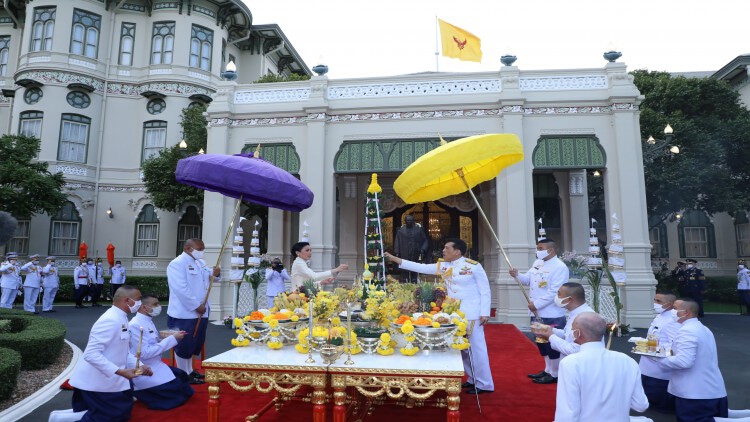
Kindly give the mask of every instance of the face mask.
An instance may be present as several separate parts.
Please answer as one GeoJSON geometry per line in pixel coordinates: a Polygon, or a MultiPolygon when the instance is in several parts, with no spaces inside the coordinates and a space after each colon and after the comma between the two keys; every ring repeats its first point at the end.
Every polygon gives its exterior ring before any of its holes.
{"type": "Polygon", "coordinates": [[[546,258],[549,253],[548,254],[548,250],[544,250],[540,251],[538,250],[537,249],[536,254],[537,259],[542,259],[546,258]]]}
{"type": "Polygon", "coordinates": [[[661,304],[654,303],[653,306],[653,307],[655,314],[660,314],[665,311],[661,304]]]}
{"type": "Polygon", "coordinates": [[[672,319],[676,321],[680,319],[680,317],[678,314],[679,311],[677,309],[673,309],[669,312],[671,312],[672,319]]]}
{"type": "Polygon", "coordinates": [[[93,265],[93,262],[89,262],[86,264],[90,265],[93,265]]]}
{"type": "Polygon", "coordinates": [[[162,307],[160,306],[156,306],[158,307],[153,308],[150,314],[149,315],[153,317],[155,317],[159,316],[162,310],[162,307]]]}
{"type": "Polygon", "coordinates": [[[565,298],[560,298],[557,296],[555,296],[554,299],[555,304],[561,308],[564,308],[568,303],[569,305],[570,301],[563,303],[563,301],[570,298],[570,296],[564,297],[565,298]]]}
{"type": "Polygon", "coordinates": [[[740,268],[738,269],[744,269],[745,267],[746,266],[741,264],[737,266],[740,268]]]}
{"type": "Polygon", "coordinates": [[[33,265],[38,265],[39,263],[39,261],[37,260],[33,261],[32,260],[33,265]]]}
{"type": "Polygon", "coordinates": [[[200,259],[202,259],[204,256],[204,252],[206,251],[202,251],[196,250],[194,249],[191,254],[192,254],[193,258],[197,260],[200,259]]]}
{"type": "MultiPolygon", "coordinates": [[[[136,313],[140,307],[141,306],[141,302],[139,299],[138,301],[134,301],[134,305],[132,306],[128,305],[130,313],[136,313]]],[[[131,298],[130,300],[132,300],[131,298]]]]}
{"type": "Polygon", "coordinates": [[[13,260],[10,260],[10,263],[14,265],[15,265],[17,261],[15,259],[11,259],[13,260]]]}
{"type": "Polygon", "coordinates": [[[51,261],[49,265],[53,266],[57,266],[56,265],[55,261],[51,261]]]}
{"type": "Polygon", "coordinates": [[[120,265],[119,263],[115,265],[116,268],[120,268],[121,267],[121,263],[120,265]]]}
{"type": "Polygon", "coordinates": [[[694,267],[693,264],[688,264],[687,267],[688,269],[692,269],[694,267]]]}

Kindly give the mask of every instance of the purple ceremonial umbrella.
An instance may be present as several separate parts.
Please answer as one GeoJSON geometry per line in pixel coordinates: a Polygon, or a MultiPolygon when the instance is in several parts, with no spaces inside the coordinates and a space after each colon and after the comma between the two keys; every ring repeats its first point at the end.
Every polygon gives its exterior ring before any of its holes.
{"type": "Polygon", "coordinates": [[[205,190],[220,193],[226,196],[261,205],[285,210],[298,212],[311,206],[315,195],[302,182],[288,172],[260,158],[254,158],[252,154],[223,155],[219,154],[201,154],[178,160],[175,176],[178,182],[205,190]]]}

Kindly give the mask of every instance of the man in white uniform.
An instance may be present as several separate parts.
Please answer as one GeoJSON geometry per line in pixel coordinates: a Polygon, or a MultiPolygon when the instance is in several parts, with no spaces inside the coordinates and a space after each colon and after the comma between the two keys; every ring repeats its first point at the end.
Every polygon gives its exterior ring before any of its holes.
{"type": "MultiPolygon", "coordinates": [[[[74,388],[72,400],[73,410],[55,411],[50,416],[50,421],[76,421],[116,422],[129,420],[133,404],[133,396],[130,381],[138,376],[135,367],[135,357],[129,353],[130,334],[128,330],[128,314],[136,312],[141,305],[141,293],[137,288],[130,286],[122,286],[115,295],[112,307],[102,314],[92,327],[86,348],[74,370],[69,382],[74,388]]],[[[148,365],[141,365],[142,375],[151,376],[152,372],[148,365]]]]}
{"type": "Polygon", "coordinates": [[[289,281],[290,277],[279,258],[274,258],[271,267],[266,269],[265,273],[265,277],[267,281],[267,304],[269,309],[273,307],[275,298],[280,293],[285,292],[285,281],[289,281]]]}
{"type": "Polygon", "coordinates": [[[178,331],[162,339],[151,318],[161,314],[161,307],[157,298],[149,295],[144,295],[141,299],[142,304],[135,316],[129,322],[130,340],[130,353],[136,356],[140,342],[141,350],[140,358],[142,362],[150,367],[153,373],[152,377],[140,377],[133,379],[134,396],[150,409],[159,410],[170,410],[183,404],[195,393],[189,383],[190,379],[184,371],[167,365],[162,361],[162,354],[176,346],[186,333],[178,331]]]}
{"type": "Polygon", "coordinates": [[[74,270],[74,296],[76,304],[74,308],[84,308],[83,302],[84,298],[88,295],[90,282],[89,270],[86,261],[82,260],[79,265],[74,270]]]}
{"type": "Polygon", "coordinates": [[[668,387],[668,392],[675,396],[675,412],[678,422],[696,422],[713,421],[714,417],[728,417],[727,394],[723,378],[718,366],[718,357],[715,339],[711,331],[698,320],[700,305],[692,298],[683,298],[674,302],[673,313],[677,315],[677,320],[681,325],[675,336],[672,346],[673,355],[665,358],[648,358],[662,368],[671,370],[671,376],[668,387]]]}
{"type": "Polygon", "coordinates": [[[52,312],[56,312],[53,308],[54,299],[59,288],[59,273],[55,262],[56,258],[55,256],[47,256],[47,264],[42,271],[42,281],[44,290],[43,297],[43,312],[51,313],[52,312]]]}
{"type": "Polygon", "coordinates": [[[472,330],[469,338],[470,349],[462,351],[463,364],[468,377],[467,382],[462,386],[469,389],[466,393],[471,394],[489,393],[494,391],[494,384],[490,368],[484,332],[484,325],[489,321],[491,296],[488,278],[482,266],[476,261],[468,259],[463,256],[466,252],[467,246],[463,240],[448,238],[443,249],[443,258],[438,260],[437,264],[420,264],[396,257],[388,253],[383,254],[385,258],[398,264],[401,269],[420,273],[440,276],[445,280],[448,295],[461,301],[460,307],[469,323],[467,330],[472,330]],[[469,352],[473,358],[475,374],[471,369],[469,352]]]}
{"type": "Polygon", "coordinates": [[[740,313],[745,316],[750,316],[750,270],[746,269],[746,264],[744,260],[740,259],[738,262],[738,271],[737,275],[738,283],[737,288],[740,299],[740,313]],[[746,312],[742,313],[742,304],[745,305],[746,312]]]}
{"type": "MultiPolygon", "coordinates": [[[[513,277],[518,277],[521,283],[530,286],[530,302],[528,306],[532,323],[535,318],[540,319],[542,324],[557,328],[566,326],[565,310],[556,305],[554,300],[561,286],[569,280],[569,271],[566,265],[557,257],[556,244],[552,239],[542,239],[537,243],[536,260],[529,271],[525,274],[519,274],[518,270],[513,268],[508,273],[513,277]]],[[[560,352],[552,348],[549,342],[537,341],[536,344],[545,361],[545,369],[538,373],[528,375],[534,383],[548,384],[557,382],[557,374],[560,357],[560,352]]]]}
{"type": "Polygon", "coordinates": [[[557,388],[555,422],[627,422],[631,420],[629,415],[630,409],[640,412],[646,411],[649,404],[642,387],[639,368],[633,359],[622,353],[606,350],[602,340],[606,332],[606,322],[599,314],[587,312],[578,315],[573,322],[572,329],[574,340],[580,347],[580,351],[561,360],[559,367],[559,382],[557,388]]]}
{"type": "MultiPolygon", "coordinates": [[[[639,366],[642,374],[641,378],[644,390],[649,400],[651,409],[664,413],[674,413],[675,406],[674,397],[667,391],[671,373],[670,369],[659,366],[650,359],[642,356],[639,362],[639,366]]],[[[653,305],[656,316],[648,329],[647,337],[658,330],[658,342],[661,347],[670,347],[680,326],[674,317],[672,311],[676,297],[673,293],[665,291],[658,291],[655,296],[653,305]]]]}
{"type": "Polygon", "coordinates": [[[191,378],[191,384],[202,384],[205,376],[193,370],[192,361],[194,355],[200,355],[204,343],[210,309],[209,301],[203,302],[211,282],[220,280],[220,267],[209,268],[203,259],[205,246],[203,241],[199,239],[190,239],[185,242],[183,253],[171,261],[167,269],[167,275],[170,294],[168,310],[168,327],[172,329],[178,329],[187,333],[183,340],[174,348],[177,367],[187,373],[191,378]],[[194,336],[196,324],[200,324],[197,333],[194,336]]]}
{"type": "Polygon", "coordinates": [[[9,252],[6,256],[7,260],[0,265],[0,287],[2,291],[0,302],[0,307],[9,309],[13,309],[13,304],[18,293],[18,290],[22,284],[21,281],[21,270],[17,263],[17,256],[15,252],[9,252]]]}
{"type": "Polygon", "coordinates": [[[110,283],[110,295],[114,295],[114,292],[126,282],[126,272],[125,267],[122,266],[121,261],[117,260],[114,266],[109,269],[110,275],[111,276],[110,283]]]}
{"type": "Polygon", "coordinates": [[[580,345],[574,342],[572,331],[572,325],[577,316],[583,313],[595,311],[586,303],[585,295],[585,291],[580,283],[572,282],[568,282],[561,286],[555,299],[555,304],[560,307],[569,311],[564,329],[554,328],[546,326],[541,330],[533,330],[533,333],[539,337],[545,338],[549,341],[552,348],[560,353],[561,359],[570,354],[577,353],[580,349],[580,345]]]}
{"type": "Polygon", "coordinates": [[[39,265],[39,254],[34,254],[29,256],[29,262],[21,267],[21,272],[26,274],[23,285],[24,291],[24,311],[36,314],[40,313],[36,309],[36,302],[39,296],[41,284],[41,268],[39,265]]]}

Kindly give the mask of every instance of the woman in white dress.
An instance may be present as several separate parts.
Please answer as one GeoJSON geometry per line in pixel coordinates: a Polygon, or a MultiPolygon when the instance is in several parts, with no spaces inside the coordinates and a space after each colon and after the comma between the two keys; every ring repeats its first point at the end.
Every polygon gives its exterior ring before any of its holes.
{"type": "Polygon", "coordinates": [[[311,257],[312,253],[311,248],[308,242],[298,242],[292,246],[291,254],[296,257],[292,265],[291,272],[291,290],[293,291],[303,285],[304,281],[309,280],[314,280],[318,285],[323,284],[331,283],[337,274],[349,268],[347,264],[342,264],[332,270],[321,272],[315,272],[307,266],[307,262],[311,257]]]}

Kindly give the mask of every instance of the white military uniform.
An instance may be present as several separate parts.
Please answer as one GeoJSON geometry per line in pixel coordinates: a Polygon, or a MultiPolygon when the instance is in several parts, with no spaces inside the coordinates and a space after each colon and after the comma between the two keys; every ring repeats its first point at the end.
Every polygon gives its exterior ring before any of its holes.
{"type": "Polygon", "coordinates": [[[12,309],[16,297],[18,293],[18,289],[22,286],[20,271],[20,267],[9,260],[4,262],[0,266],[0,273],[3,273],[0,277],[0,286],[2,289],[2,294],[0,300],[0,307],[5,308],[12,309]]]}
{"type": "Polygon", "coordinates": [[[460,307],[469,323],[475,321],[469,341],[471,346],[469,350],[462,351],[463,362],[465,371],[468,375],[468,382],[473,383],[478,388],[483,390],[494,391],[494,385],[490,368],[484,332],[484,326],[479,324],[477,320],[482,316],[490,317],[491,293],[488,278],[481,264],[472,260],[462,257],[450,262],[439,259],[437,264],[420,264],[403,259],[399,268],[424,274],[441,275],[446,282],[449,296],[462,301],[460,307]],[[471,351],[474,362],[476,373],[472,373],[470,364],[469,351],[471,351]]]}
{"type": "Polygon", "coordinates": [[[285,268],[280,272],[276,271],[272,268],[267,268],[265,272],[265,277],[267,281],[266,294],[268,298],[268,309],[272,308],[275,297],[280,293],[285,292],[285,281],[290,280],[290,277],[285,268]]]}
{"type": "MultiPolygon", "coordinates": [[[[673,317],[671,310],[665,310],[656,316],[651,323],[646,336],[651,334],[658,329],[659,335],[658,343],[662,346],[667,346],[671,347],[677,333],[681,326],[673,317]]],[[[642,374],[646,376],[662,380],[669,380],[671,377],[671,369],[659,365],[652,360],[641,356],[639,362],[639,366],[642,374]]]]}
{"type": "Polygon", "coordinates": [[[74,270],[74,282],[76,290],[80,286],[88,286],[90,280],[89,277],[89,272],[87,264],[83,264],[78,266],[74,270]]]}
{"type": "Polygon", "coordinates": [[[750,290],[750,270],[747,268],[743,268],[738,271],[737,277],[738,281],[737,290],[750,290]]]}
{"type": "MultiPolygon", "coordinates": [[[[569,280],[569,271],[566,265],[556,256],[546,261],[537,259],[529,270],[524,274],[519,274],[518,277],[521,283],[530,286],[529,296],[537,311],[537,315],[542,318],[557,318],[565,316],[565,309],[560,307],[555,304],[554,300],[560,287],[569,280]]],[[[534,314],[529,311],[530,316],[534,314]]]]}
{"type": "Polygon", "coordinates": [[[59,276],[58,269],[55,263],[53,262],[47,264],[42,271],[43,277],[44,294],[43,297],[43,312],[49,312],[53,310],[53,305],[56,294],[59,288],[59,276]]]}
{"type": "Polygon", "coordinates": [[[83,390],[95,392],[119,392],[131,389],[128,379],[116,374],[116,370],[134,367],[135,357],[129,354],[129,345],[130,337],[127,313],[112,305],[94,324],[91,330],[86,349],[74,370],[69,382],[73,387],[83,390]]]}
{"type": "Polygon", "coordinates": [[[121,264],[119,267],[115,266],[110,269],[111,280],[110,281],[111,284],[116,284],[120,285],[125,283],[126,279],[126,269],[121,264]]]}
{"type": "Polygon", "coordinates": [[[570,354],[577,353],[580,349],[580,345],[574,342],[572,331],[573,322],[578,315],[587,312],[595,312],[588,304],[585,303],[570,311],[567,317],[564,329],[553,328],[552,331],[554,335],[550,336],[549,341],[552,348],[560,352],[560,360],[561,359],[570,354]]]}
{"type": "Polygon", "coordinates": [[[42,267],[34,263],[36,261],[31,261],[21,267],[21,271],[26,274],[23,285],[24,289],[24,310],[28,312],[36,312],[35,308],[36,302],[38,298],[41,285],[41,273],[42,267]]]}
{"type": "Polygon", "coordinates": [[[130,354],[136,356],[142,326],[143,330],[143,337],[141,345],[141,362],[149,366],[153,372],[153,375],[149,377],[137,377],[133,379],[134,390],[141,390],[158,386],[175,379],[174,373],[161,359],[163,353],[177,345],[178,342],[174,336],[169,336],[163,339],[160,339],[159,333],[154,324],[151,317],[139,312],[129,321],[130,343],[130,354]]]}
{"type": "MultiPolygon", "coordinates": [[[[167,314],[173,318],[184,319],[194,319],[198,317],[195,311],[202,303],[208,289],[213,269],[206,264],[202,259],[196,260],[184,251],[183,253],[171,261],[167,269],[167,275],[170,294],[167,314]]],[[[201,317],[208,318],[210,311],[210,301],[206,301],[206,310],[201,317]]],[[[215,283],[220,281],[220,276],[214,278],[215,283]]]]}
{"type": "Polygon", "coordinates": [[[591,421],[624,422],[630,421],[629,413],[630,409],[640,412],[646,411],[649,404],[641,384],[640,370],[634,360],[622,353],[607,350],[602,342],[587,342],[580,346],[580,351],[560,360],[556,402],[555,422],[586,422],[591,421]]]}

